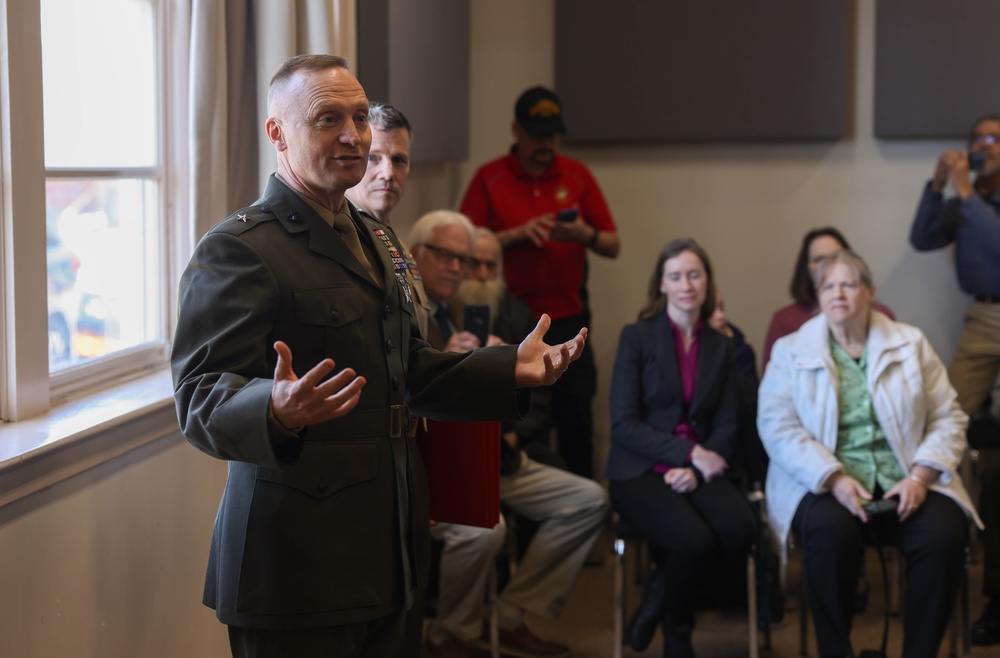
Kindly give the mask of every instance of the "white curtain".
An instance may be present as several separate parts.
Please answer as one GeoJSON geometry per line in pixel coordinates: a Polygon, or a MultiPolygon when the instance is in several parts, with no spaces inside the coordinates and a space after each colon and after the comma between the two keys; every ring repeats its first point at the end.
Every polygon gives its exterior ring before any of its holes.
{"type": "Polygon", "coordinates": [[[356,0],[183,0],[189,7],[188,117],[187,136],[191,208],[191,243],[224,217],[258,198],[269,174],[276,168],[274,152],[264,133],[266,89],[273,73],[287,57],[299,54],[324,53],[338,54],[353,61],[356,49],[356,0]]]}

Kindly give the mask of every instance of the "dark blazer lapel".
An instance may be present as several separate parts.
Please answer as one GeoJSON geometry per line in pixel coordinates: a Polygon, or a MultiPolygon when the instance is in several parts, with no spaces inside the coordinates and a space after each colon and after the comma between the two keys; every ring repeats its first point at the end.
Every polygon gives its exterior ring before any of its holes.
{"type": "Polygon", "coordinates": [[[726,345],[724,341],[729,340],[722,335],[708,327],[705,322],[700,338],[697,372],[697,379],[691,405],[691,413],[695,411],[713,385],[722,368],[726,352],[726,345]]]}
{"type": "Polygon", "coordinates": [[[669,319],[665,312],[656,317],[653,327],[653,337],[654,343],[651,347],[667,381],[670,390],[675,392],[679,401],[683,400],[683,385],[680,375],[680,369],[669,319]]]}

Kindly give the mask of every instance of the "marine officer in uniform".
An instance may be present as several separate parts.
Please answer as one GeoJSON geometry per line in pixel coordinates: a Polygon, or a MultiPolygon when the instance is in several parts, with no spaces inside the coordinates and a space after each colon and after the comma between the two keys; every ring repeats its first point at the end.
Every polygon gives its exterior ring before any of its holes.
{"type": "Polygon", "coordinates": [[[266,133],[276,151],[278,167],[260,200],[218,224],[200,242],[181,280],[178,324],[171,358],[180,428],[192,445],[229,463],[229,474],[216,520],[203,599],[228,627],[234,657],[321,656],[402,656],[406,614],[423,614],[414,607],[428,522],[426,500],[413,481],[422,464],[404,434],[409,412],[441,420],[516,417],[525,407],[524,387],[552,384],[582,351],[587,330],[555,348],[543,343],[548,317],[518,346],[483,349],[466,354],[444,354],[430,348],[418,334],[403,256],[379,223],[363,218],[343,196],[364,175],[371,138],[366,94],[341,57],[310,54],[288,59],[273,77],[268,91],[266,133]]]}

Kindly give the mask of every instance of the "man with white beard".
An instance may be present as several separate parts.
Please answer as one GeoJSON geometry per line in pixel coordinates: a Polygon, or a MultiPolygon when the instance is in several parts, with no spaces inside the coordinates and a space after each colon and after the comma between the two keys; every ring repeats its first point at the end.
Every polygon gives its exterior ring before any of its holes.
{"type": "MultiPolygon", "coordinates": [[[[520,448],[525,439],[537,434],[547,435],[550,422],[546,396],[533,391],[530,411],[523,420],[502,425],[500,501],[520,517],[537,521],[539,526],[515,572],[498,598],[501,652],[519,656],[556,658],[569,655],[569,647],[534,636],[524,623],[525,611],[554,618],[561,612],[569,592],[600,530],[607,513],[607,497],[602,487],[590,480],[536,461],[520,448]]],[[[525,320],[533,328],[534,316],[523,303],[505,292],[500,272],[500,248],[491,232],[481,229],[476,232],[465,216],[449,211],[436,211],[423,216],[411,229],[409,241],[433,310],[429,319],[428,343],[441,350],[466,351],[479,347],[479,339],[464,327],[465,304],[490,306],[489,345],[520,342],[525,320]],[[447,311],[438,317],[438,308],[447,311]]],[[[488,576],[504,541],[507,529],[501,517],[494,529],[437,522],[431,529],[431,535],[445,543],[441,556],[437,615],[425,637],[430,658],[469,658],[468,644],[474,642],[489,647],[483,635],[484,603],[488,576]]]]}
{"type": "MultiPolygon", "coordinates": [[[[454,316],[461,317],[464,313],[464,306],[480,305],[489,307],[491,344],[515,344],[531,331],[535,323],[533,312],[524,302],[509,292],[503,277],[502,248],[494,233],[488,229],[476,228],[473,252],[470,264],[452,302],[454,316]]],[[[514,430],[505,424],[504,438],[509,444],[522,450],[535,461],[565,470],[570,470],[565,461],[549,447],[549,434],[552,426],[551,413],[551,393],[546,389],[533,392],[531,409],[528,416],[514,430]]]]}

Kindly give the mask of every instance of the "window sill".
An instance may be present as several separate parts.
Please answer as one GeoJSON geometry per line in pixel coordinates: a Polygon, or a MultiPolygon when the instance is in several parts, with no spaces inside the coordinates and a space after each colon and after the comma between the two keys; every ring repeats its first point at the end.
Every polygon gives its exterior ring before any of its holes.
{"type": "Polygon", "coordinates": [[[51,409],[48,413],[21,422],[0,424],[0,507],[33,494],[107,461],[179,431],[173,400],[173,393],[169,370],[163,369],[137,379],[133,379],[92,395],[67,402],[51,409]]]}

